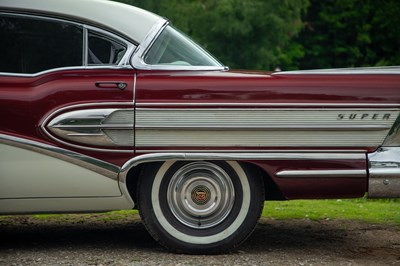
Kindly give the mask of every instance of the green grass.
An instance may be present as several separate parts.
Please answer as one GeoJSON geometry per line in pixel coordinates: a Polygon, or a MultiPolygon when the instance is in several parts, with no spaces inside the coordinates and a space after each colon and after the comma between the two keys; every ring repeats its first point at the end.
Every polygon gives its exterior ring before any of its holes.
{"type": "MultiPolygon", "coordinates": [[[[400,199],[388,200],[373,200],[362,198],[361,199],[331,200],[304,200],[282,201],[269,201],[265,202],[264,208],[262,216],[267,219],[275,219],[279,220],[288,219],[332,220],[343,219],[364,221],[374,223],[390,223],[400,226],[400,199]]],[[[102,221],[111,223],[116,220],[129,220],[136,221],[140,219],[136,210],[129,211],[116,211],[104,213],[84,214],[51,214],[31,215],[29,219],[41,220],[44,222],[47,220],[59,223],[67,222],[80,223],[87,222],[91,220],[102,221]]],[[[12,219],[12,216],[0,216],[0,220],[8,219],[12,219]]]]}
{"type": "Polygon", "coordinates": [[[349,219],[377,223],[392,223],[400,226],[400,199],[388,200],[373,200],[362,198],[363,199],[345,200],[308,200],[278,201],[265,202],[263,213],[263,217],[274,219],[299,219],[322,220],[349,219]]]}

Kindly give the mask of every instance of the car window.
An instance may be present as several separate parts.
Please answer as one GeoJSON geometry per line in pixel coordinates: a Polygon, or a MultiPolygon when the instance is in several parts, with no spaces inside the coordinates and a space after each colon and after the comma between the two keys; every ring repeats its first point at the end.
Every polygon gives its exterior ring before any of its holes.
{"type": "Polygon", "coordinates": [[[31,74],[55,68],[73,66],[82,66],[83,62],[83,28],[77,25],[63,21],[58,20],[44,19],[28,16],[22,16],[6,15],[0,15],[0,72],[5,72],[31,74]]]}
{"type": "Polygon", "coordinates": [[[92,31],[88,31],[88,65],[116,65],[120,62],[127,50],[126,45],[119,42],[108,37],[92,31]]]}
{"type": "Polygon", "coordinates": [[[152,45],[148,52],[144,58],[144,63],[151,65],[170,65],[193,66],[221,66],[221,64],[203,49],[186,36],[171,26],[167,26],[152,45]]]}

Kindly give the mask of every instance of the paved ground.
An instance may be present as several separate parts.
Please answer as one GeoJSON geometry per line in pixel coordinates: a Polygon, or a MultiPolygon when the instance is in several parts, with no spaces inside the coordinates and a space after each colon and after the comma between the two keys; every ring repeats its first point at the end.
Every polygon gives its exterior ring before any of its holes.
{"type": "Polygon", "coordinates": [[[103,220],[101,214],[88,217],[80,215],[70,216],[63,220],[38,220],[28,216],[0,217],[0,265],[400,265],[400,228],[388,225],[376,225],[353,221],[330,221],[286,220],[282,221],[262,219],[251,237],[235,253],[215,256],[193,256],[168,253],[152,240],[136,215],[112,221],[103,220]]]}

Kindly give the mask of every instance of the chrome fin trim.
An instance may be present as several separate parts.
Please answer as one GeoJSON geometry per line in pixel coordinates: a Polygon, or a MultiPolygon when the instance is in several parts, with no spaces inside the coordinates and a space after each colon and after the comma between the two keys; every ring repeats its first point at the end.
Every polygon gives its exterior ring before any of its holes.
{"type": "Polygon", "coordinates": [[[369,163],[369,182],[368,197],[373,198],[400,198],[400,147],[383,147],[373,153],[368,155],[369,163]]]}
{"type": "Polygon", "coordinates": [[[118,166],[88,156],[53,146],[35,141],[30,140],[18,137],[0,134],[0,143],[1,143],[21,148],[36,152],[56,158],[79,166],[95,172],[102,175],[114,180],[118,180],[118,174],[120,170],[118,166]]]}
{"type": "Polygon", "coordinates": [[[400,145],[400,115],[399,115],[394,123],[393,127],[390,130],[383,144],[384,147],[391,147],[395,146],[399,147],[400,145]]]}
{"type": "Polygon", "coordinates": [[[48,131],[54,134],[57,141],[71,145],[76,145],[78,144],[86,146],[103,147],[128,147],[133,149],[134,145],[134,109],[132,108],[123,109],[107,108],[95,109],[80,110],[67,112],[53,118],[45,127],[48,131]]]}

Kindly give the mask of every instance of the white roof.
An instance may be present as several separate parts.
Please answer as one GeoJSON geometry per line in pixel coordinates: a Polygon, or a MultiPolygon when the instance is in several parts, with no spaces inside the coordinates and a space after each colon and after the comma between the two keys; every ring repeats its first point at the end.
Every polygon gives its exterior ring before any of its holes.
{"type": "Polygon", "coordinates": [[[0,0],[0,10],[22,10],[29,13],[44,13],[63,18],[72,18],[90,24],[108,28],[127,37],[135,42],[140,43],[143,41],[154,25],[161,23],[166,20],[161,17],[152,13],[136,7],[112,1],[104,0],[0,0]]]}

